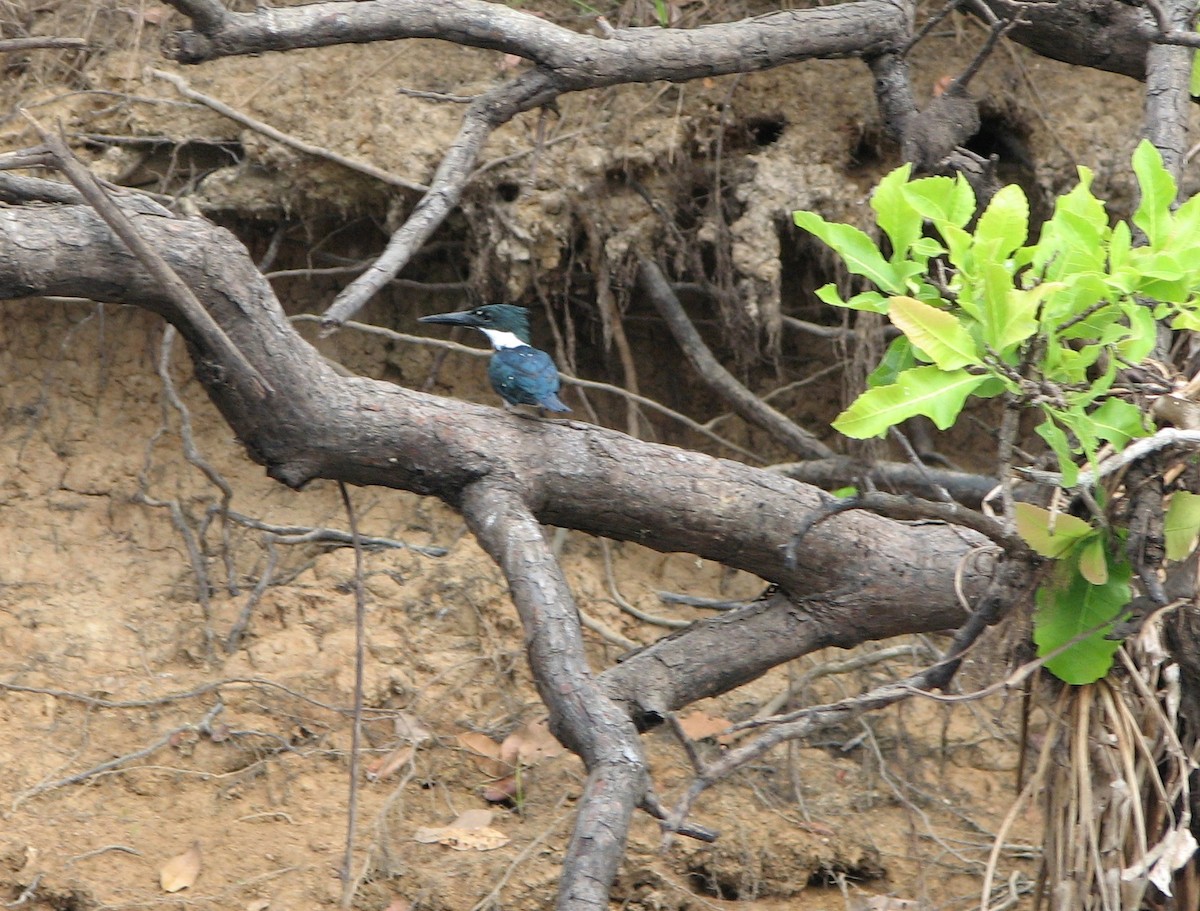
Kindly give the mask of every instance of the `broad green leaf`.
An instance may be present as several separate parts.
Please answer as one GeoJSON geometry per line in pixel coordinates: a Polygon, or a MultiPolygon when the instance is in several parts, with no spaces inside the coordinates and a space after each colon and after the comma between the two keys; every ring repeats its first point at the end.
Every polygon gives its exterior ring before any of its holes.
{"type": "Polygon", "coordinates": [[[941,234],[946,244],[950,261],[956,269],[965,274],[969,274],[974,271],[973,240],[972,235],[960,227],[946,225],[939,228],[941,234]]]}
{"type": "Polygon", "coordinates": [[[1172,239],[1180,241],[1184,246],[1193,246],[1196,238],[1200,233],[1200,193],[1184,201],[1174,212],[1172,218],[1172,239]]]}
{"type": "Polygon", "coordinates": [[[1038,328],[1037,314],[1042,298],[1055,289],[1049,284],[1042,284],[1030,289],[1009,288],[1004,306],[991,314],[992,324],[985,329],[985,341],[1002,356],[1012,350],[1035,334],[1038,328]]]}
{"type": "Polygon", "coordinates": [[[903,189],[908,182],[911,172],[911,163],[907,163],[892,171],[881,180],[873,192],[870,204],[875,211],[877,224],[887,234],[892,246],[891,262],[897,263],[909,255],[909,251],[921,237],[923,220],[921,216],[906,198],[903,189]]]}
{"type": "Polygon", "coordinates": [[[1048,413],[1046,419],[1035,428],[1035,432],[1049,445],[1057,458],[1062,479],[1061,486],[1065,488],[1075,487],[1078,479],[1079,469],[1074,461],[1073,452],[1065,433],[1048,413]]]}
{"type": "Polygon", "coordinates": [[[882,313],[886,312],[886,299],[879,292],[871,291],[862,292],[853,296],[848,300],[843,300],[835,284],[829,283],[817,289],[816,294],[818,299],[829,305],[851,309],[882,313]]]}
{"type": "Polygon", "coordinates": [[[977,223],[974,234],[976,247],[989,248],[996,257],[1004,259],[1026,242],[1028,234],[1029,203],[1021,187],[1015,184],[1010,184],[1003,187],[995,194],[977,223]]]}
{"type": "Polygon", "coordinates": [[[944,371],[932,364],[909,369],[898,375],[896,383],[866,390],[831,426],[847,437],[863,439],[882,434],[890,427],[914,416],[923,414],[931,418],[939,429],[948,429],[954,422],[971,392],[983,382],[985,376],[968,374],[965,370],[944,371]]]}
{"type": "Polygon", "coordinates": [[[1089,191],[1093,175],[1089,168],[1079,167],[1080,182],[1076,187],[1056,200],[1055,211],[1051,218],[1043,227],[1040,238],[1034,249],[1032,263],[1037,270],[1044,271],[1043,277],[1047,280],[1056,280],[1073,273],[1082,271],[1103,272],[1105,258],[1102,241],[1108,226],[1107,214],[1101,202],[1089,191]]]}
{"type": "Polygon", "coordinates": [[[1029,503],[1017,502],[1014,507],[1014,518],[1017,532],[1034,551],[1043,556],[1056,559],[1065,555],[1084,538],[1095,533],[1091,525],[1083,519],[1063,513],[1051,513],[1045,509],[1029,503]]]}
{"type": "Polygon", "coordinates": [[[1164,534],[1168,559],[1175,561],[1184,560],[1195,550],[1200,534],[1200,495],[1181,491],[1173,494],[1164,519],[1164,534]]]}
{"type": "Polygon", "coordinates": [[[898,293],[903,290],[898,281],[895,268],[884,259],[878,248],[868,235],[852,225],[828,222],[816,213],[797,210],[794,214],[795,224],[818,237],[838,253],[849,271],[867,278],[887,293],[898,293]]]}
{"type": "Polygon", "coordinates": [[[1164,167],[1159,149],[1144,138],[1137,146],[1131,161],[1140,187],[1140,198],[1138,207],[1133,216],[1133,221],[1145,234],[1151,247],[1157,247],[1168,237],[1171,221],[1170,207],[1175,201],[1177,190],[1175,179],[1164,167]]]}
{"type": "Polygon", "coordinates": [[[1200,313],[1187,310],[1182,310],[1173,317],[1170,322],[1171,329],[1177,329],[1193,331],[1200,331],[1200,313]]]}
{"type": "Polygon", "coordinates": [[[1118,451],[1123,449],[1130,439],[1147,435],[1142,411],[1131,403],[1117,398],[1110,398],[1088,416],[1093,429],[1098,438],[1110,442],[1118,451]]]}
{"type": "Polygon", "coordinates": [[[1053,578],[1039,589],[1036,595],[1037,608],[1034,615],[1034,638],[1040,656],[1047,656],[1082,634],[1096,630],[1045,663],[1046,668],[1068,684],[1080,685],[1090,683],[1103,677],[1111,667],[1113,656],[1120,643],[1106,637],[1129,602],[1131,569],[1128,563],[1118,562],[1109,566],[1107,582],[1099,585],[1090,583],[1082,574],[1077,559],[1066,559],[1057,566],[1053,578]]]}
{"type": "Polygon", "coordinates": [[[1139,364],[1150,354],[1156,342],[1157,326],[1153,314],[1149,308],[1133,301],[1125,311],[1130,325],[1129,335],[1114,346],[1120,357],[1132,364],[1139,364]]]}
{"type": "Polygon", "coordinates": [[[845,499],[857,496],[858,492],[858,488],[852,485],[839,488],[831,492],[831,495],[840,499],[845,499]]]}
{"type": "Polygon", "coordinates": [[[897,296],[890,299],[888,313],[889,318],[916,347],[920,349],[941,369],[949,371],[971,364],[982,364],[982,359],[974,341],[958,319],[951,313],[931,306],[909,297],[897,296]]]}
{"type": "Polygon", "coordinates": [[[1101,586],[1107,583],[1109,575],[1107,552],[1103,538],[1099,533],[1081,543],[1079,554],[1079,569],[1082,576],[1091,584],[1101,586]]]}
{"type": "MultiPolygon", "coordinates": [[[[1062,325],[1085,315],[1112,293],[1105,276],[1100,272],[1082,271],[1065,276],[1061,282],[1055,283],[1060,290],[1052,295],[1047,296],[1042,313],[1042,322],[1050,329],[1057,332],[1062,325]]],[[[1076,326],[1062,330],[1066,337],[1085,337],[1089,330],[1080,328],[1076,326]]],[[[1115,314],[1109,313],[1106,318],[1115,318],[1115,314]]]]}
{"type": "Polygon", "coordinates": [[[954,178],[935,176],[912,181],[903,188],[904,196],[914,209],[937,226],[940,232],[945,224],[960,228],[967,224],[975,212],[975,196],[968,183],[961,177],[954,178]]]}

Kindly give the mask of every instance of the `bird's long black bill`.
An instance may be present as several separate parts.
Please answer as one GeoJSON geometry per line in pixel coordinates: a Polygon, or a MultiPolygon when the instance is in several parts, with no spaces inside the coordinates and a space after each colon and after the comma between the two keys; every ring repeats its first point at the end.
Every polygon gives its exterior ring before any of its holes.
{"type": "Polygon", "coordinates": [[[471,311],[456,312],[419,317],[418,322],[427,323],[458,325],[472,327],[480,326],[480,320],[471,311]]]}

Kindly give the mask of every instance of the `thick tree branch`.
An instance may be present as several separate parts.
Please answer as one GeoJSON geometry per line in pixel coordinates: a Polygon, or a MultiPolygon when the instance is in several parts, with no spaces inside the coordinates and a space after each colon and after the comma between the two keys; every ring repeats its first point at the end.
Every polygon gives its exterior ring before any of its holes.
{"type": "Polygon", "coordinates": [[[497,409],[442,399],[367,378],[339,376],[290,326],[270,288],[235,237],[201,220],[135,216],[139,229],[189,285],[202,291],[209,312],[277,391],[268,403],[257,397],[250,377],[206,347],[175,305],[89,208],[66,206],[54,209],[0,208],[0,299],[41,294],[87,297],[142,306],[174,322],[188,341],[199,379],[248,451],[276,479],[296,488],[317,477],[405,489],[460,505],[465,490],[478,481],[502,479],[519,493],[537,520],[671,552],[690,552],[778,583],[789,595],[716,626],[707,621],[638,655],[606,676],[605,685],[635,718],[677,708],[711,691],[721,691],[814,648],[958,626],[962,613],[955,578],[968,599],[979,596],[991,570],[966,559],[986,539],[950,526],[895,522],[868,514],[834,517],[805,538],[793,564],[787,560],[789,543],[806,515],[821,508],[823,492],[772,472],[631,438],[614,431],[575,422],[547,422],[506,415],[497,409]],[[695,654],[722,657],[697,663],[695,654]]]}
{"type": "Polygon", "coordinates": [[[464,491],[461,506],[464,518],[482,546],[502,568],[522,622],[530,665],[540,694],[550,713],[550,727],[556,737],[583,758],[589,773],[564,861],[557,906],[560,911],[597,911],[608,907],[608,890],[622,861],[632,812],[644,799],[650,782],[637,731],[626,714],[598,686],[586,662],[578,612],[562,572],[535,519],[523,501],[519,488],[491,479],[472,484],[464,491]]]}
{"type": "Polygon", "coordinates": [[[193,19],[194,30],[175,33],[167,53],[183,63],[196,63],[223,56],[337,44],[408,38],[436,38],[517,55],[535,62],[536,68],[476,98],[468,108],[460,131],[430,182],[430,189],[391,238],[381,258],[340,293],[323,317],[326,331],[339,327],[399,272],[459,202],[481,148],[493,130],[523,112],[548,103],[563,93],[630,82],[675,81],[765,69],[808,59],[881,54],[898,47],[906,39],[909,4],[900,0],[863,0],[827,8],[779,12],[762,17],[686,30],[654,28],[615,30],[603,37],[578,33],[525,12],[482,0],[444,0],[434,3],[411,0],[341,0],[278,9],[262,7],[251,13],[231,13],[211,0],[174,0],[172,5],[193,19]]]}
{"type": "Polygon", "coordinates": [[[559,92],[549,77],[542,70],[532,70],[478,97],[469,106],[459,133],[436,170],[429,189],[400,228],[393,233],[383,253],[365,272],[344,288],[323,316],[323,326],[328,330],[341,325],[363,306],[399,272],[458,204],[480,151],[493,130],[522,112],[551,101],[559,92]]]}
{"type": "MultiPolygon", "coordinates": [[[[1187,130],[1191,104],[1189,88],[1194,50],[1188,47],[1157,43],[1150,46],[1146,60],[1147,67],[1143,135],[1160,150],[1165,168],[1178,180],[1181,175],[1188,147],[1187,130]]],[[[1196,0],[1151,0],[1162,32],[1191,30],[1191,22],[1196,10],[1196,0]]]]}
{"type": "Polygon", "coordinates": [[[828,490],[844,486],[866,482],[887,490],[914,493],[927,498],[939,497],[939,489],[944,490],[954,500],[972,508],[978,508],[984,498],[996,488],[999,482],[995,478],[935,467],[901,462],[863,463],[849,457],[842,456],[829,459],[772,465],[770,469],[802,482],[816,485],[828,490]]]}
{"type": "Polygon", "coordinates": [[[813,58],[833,58],[877,54],[899,46],[906,34],[904,3],[890,0],[863,0],[823,8],[781,11],[764,16],[689,29],[635,28],[614,30],[604,36],[581,34],[505,4],[478,0],[340,0],[282,8],[260,7],[252,13],[230,13],[209,0],[168,0],[170,5],[192,18],[193,30],[176,31],[167,48],[167,54],[182,63],[194,64],[221,57],[342,44],[414,38],[432,38],[522,56],[553,75],[564,91],[629,82],[677,81],[764,69],[813,58]]]}

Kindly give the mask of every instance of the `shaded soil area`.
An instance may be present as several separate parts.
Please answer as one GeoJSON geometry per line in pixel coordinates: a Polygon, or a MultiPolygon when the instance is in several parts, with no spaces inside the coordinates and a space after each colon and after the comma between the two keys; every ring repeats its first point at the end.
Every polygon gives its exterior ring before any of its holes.
{"type": "MultiPolygon", "coordinates": [[[[337,904],[346,829],[355,607],[352,550],[306,534],[347,526],[335,485],[289,491],[263,477],[194,384],[180,343],[163,348],[163,324],[138,310],[65,301],[6,302],[0,340],[0,901],[31,909],[300,908],[337,904]],[[183,892],[163,892],[163,866],[199,844],[200,873],[183,892]]],[[[461,210],[362,320],[411,332],[417,315],[496,298],[538,307],[538,339],[573,374],[629,387],[694,417],[765,463],[786,456],[759,432],[741,425],[681,367],[670,338],[628,286],[632,252],[660,248],[681,274],[708,269],[735,291],[732,314],[700,296],[686,302],[716,352],[777,407],[823,436],[863,367],[863,356],[782,326],[782,315],[837,326],[811,291],[837,274],[827,257],[788,226],[795,207],[862,222],[870,184],[899,161],[880,133],[866,68],[844,60],[677,86],[640,86],[564,98],[557,111],[528,114],[496,132],[461,210]],[[615,337],[624,336],[635,358],[623,363],[615,337]],[[616,289],[607,311],[596,289],[616,289]]],[[[157,67],[287,134],[414,181],[426,181],[457,128],[459,111],[411,92],[469,94],[509,76],[519,61],[430,41],[338,48],[175,69],[154,52],[163,32],[179,22],[164,6],[48,3],[25,24],[38,33],[85,34],[104,49],[88,55],[32,53],[14,65],[3,98],[63,127],[97,171],[112,181],[171,194],[236,230],[262,261],[291,313],[320,312],[361,261],[375,253],[419,197],[282,144],[182,97],[157,67]]],[[[355,907],[371,909],[549,908],[583,770],[570,754],[531,758],[494,805],[484,795],[507,776],[478,753],[543,716],[524,661],[521,630],[499,574],[449,508],[401,492],[353,490],[363,533],[404,543],[367,552],[366,739],[354,852],[355,907]],[[419,832],[490,806],[498,839],[418,840],[419,832]]],[[[714,846],[679,840],[664,848],[657,825],[640,816],[613,900],[630,909],[886,909],[885,895],[935,908],[970,908],[1013,787],[1018,758],[1014,705],[1000,699],[952,706],[917,702],[829,733],[821,743],[782,750],[701,798],[694,819],[723,833],[714,846]]],[[[979,77],[986,129],[979,139],[1043,205],[1086,163],[1118,209],[1140,112],[1140,86],[1002,50],[979,77]]],[[[594,669],[670,631],[626,609],[677,622],[711,613],[659,600],[659,590],[718,599],[754,598],[763,583],[686,555],[661,554],[549,529],[586,617],[594,669]]],[[[696,724],[840,698],[910,670],[938,641],[867,647],[850,668],[843,653],[818,653],[699,707],[696,724]]],[[[350,330],[319,341],[310,322],[297,327],[346,369],[446,394],[491,401],[478,360],[350,330]]],[[[597,391],[576,402],[587,419],[727,456],[731,450],[657,415],[629,412],[622,398],[597,391]]],[[[965,19],[930,37],[915,61],[923,89],[973,56],[981,32],[965,19]]],[[[669,804],[692,780],[684,749],[662,732],[646,735],[656,786],[669,804]]],[[[1028,818],[1007,836],[997,879],[1019,900],[1037,874],[1028,818]]],[[[970,424],[937,447],[964,467],[987,468],[970,424]]],[[[34,144],[21,119],[0,117],[0,148],[34,144]]],[[[719,19],[755,10],[749,5],[680,4],[719,19]]],[[[967,670],[967,683],[993,679],[1005,660],[999,656],[967,670]]],[[[543,3],[546,13],[571,22],[578,5],[543,3]]],[[[724,748],[710,737],[697,745],[702,755],[724,748]]]]}

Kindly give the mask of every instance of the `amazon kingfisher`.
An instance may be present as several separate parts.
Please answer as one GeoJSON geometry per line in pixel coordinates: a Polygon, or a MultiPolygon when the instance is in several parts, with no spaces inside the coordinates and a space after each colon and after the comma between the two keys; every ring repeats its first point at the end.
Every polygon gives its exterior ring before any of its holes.
{"type": "Polygon", "coordinates": [[[495,351],[488,365],[488,377],[493,388],[508,405],[530,405],[556,412],[566,412],[572,410],[557,397],[560,384],[557,368],[549,354],[531,346],[528,309],[520,306],[505,304],[491,304],[464,311],[420,317],[419,322],[467,326],[477,328],[487,336],[495,351]]]}

